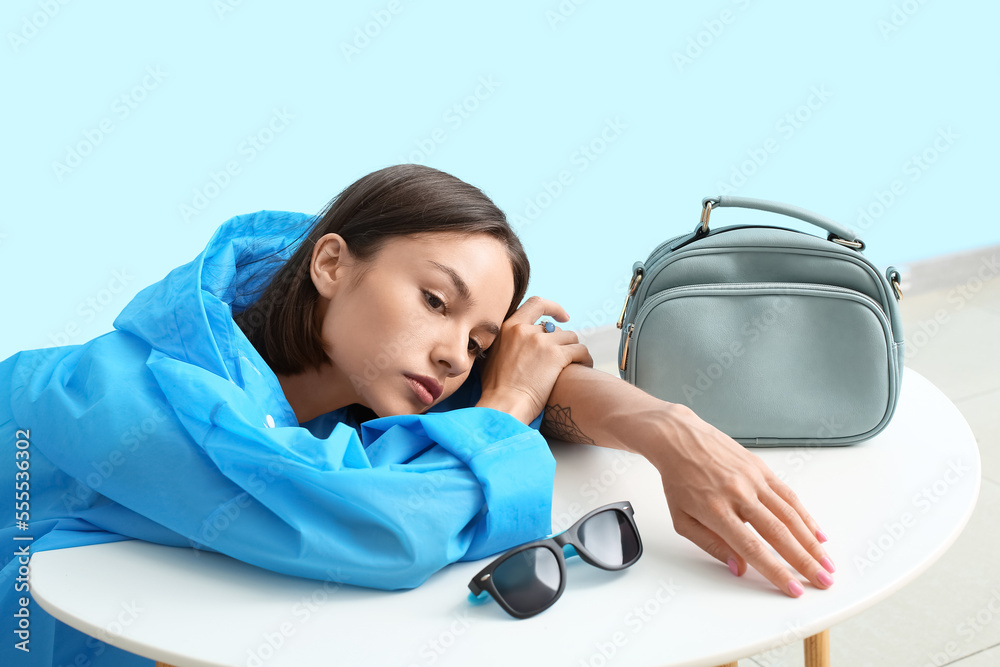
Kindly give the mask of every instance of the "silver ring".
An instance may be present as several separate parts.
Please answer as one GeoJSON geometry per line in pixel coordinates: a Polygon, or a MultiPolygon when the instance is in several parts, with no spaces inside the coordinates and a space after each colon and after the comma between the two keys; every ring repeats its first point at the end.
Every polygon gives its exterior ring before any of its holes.
{"type": "Polygon", "coordinates": [[[555,331],[555,325],[549,321],[539,323],[542,327],[545,333],[550,333],[555,331]]]}

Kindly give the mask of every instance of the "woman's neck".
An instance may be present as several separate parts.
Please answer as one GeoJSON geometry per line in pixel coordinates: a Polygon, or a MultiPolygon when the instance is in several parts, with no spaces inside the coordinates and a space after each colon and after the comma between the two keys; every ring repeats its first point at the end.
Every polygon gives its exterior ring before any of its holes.
{"type": "Polygon", "coordinates": [[[321,415],[357,402],[359,398],[347,378],[342,377],[332,365],[325,365],[321,370],[309,369],[295,375],[276,374],[286,399],[293,410],[299,423],[304,423],[321,415]]]}

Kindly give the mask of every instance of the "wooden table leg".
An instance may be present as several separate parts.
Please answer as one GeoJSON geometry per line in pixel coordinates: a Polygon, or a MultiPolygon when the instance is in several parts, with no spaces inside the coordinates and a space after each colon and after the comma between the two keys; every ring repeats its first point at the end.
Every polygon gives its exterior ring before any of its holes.
{"type": "Polygon", "coordinates": [[[167,663],[160,662],[156,662],[156,663],[155,667],[173,667],[167,663]]]}
{"type": "Polygon", "coordinates": [[[805,639],[804,644],[805,667],[830,667],[830,645],[829,628],[805,639]]]}
{"type": "MultiPolygon", "coordinates": [[[[830,667],[829,634],[829,629],[828,629],[809,637],[805,638],[803,643],[804,647],[805,667],[830,667]]],[[[718,666],[720,667],[738,667],[738,661],[718,666]]]]}

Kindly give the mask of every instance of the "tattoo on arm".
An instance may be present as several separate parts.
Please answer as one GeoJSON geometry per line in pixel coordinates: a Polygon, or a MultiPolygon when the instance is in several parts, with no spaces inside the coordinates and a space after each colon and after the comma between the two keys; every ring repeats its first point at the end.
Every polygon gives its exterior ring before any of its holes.
{"type": "Polygon", "coordinates": [[[571,408],[558,405],[546,405],[545,412],[539,431],[545,436],[568,442],[595,445],[594,440],[587,436],[573,420],[571,414],[571,408]]]}

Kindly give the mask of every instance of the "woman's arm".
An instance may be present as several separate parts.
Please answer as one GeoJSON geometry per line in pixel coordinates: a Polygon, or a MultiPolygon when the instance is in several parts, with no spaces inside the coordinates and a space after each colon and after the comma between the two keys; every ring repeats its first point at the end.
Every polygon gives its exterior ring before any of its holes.
{"type": "Polygon", "coordinates": [[[763,462],[729,437],[703,421],[685,406],[664,402],[615,377],[593,369],[591,356],[573,331],[543,332],[534,322],[545,314],[565,323],[570,317],[557,303],[533,296],[505,321],[483,369],[481,397],[477,405],[505,411],[526,424],[545,407],[541,432],[557,439],[616,447],[644,455],[660,472],[675,530],[721,561],[738,577],[750,564],[786,594],[795,597],[803,593],[801,585],[746,524],[750,525],[793,567],[820,589],[831,586],[834,567],[820,544],[818,527],[796,496],[763,462]]]}
{"type": "MultiPolygon", "coordinates": [[[[0,363],[0,402],[0,426],[11,425],[4,433],[14,436],[14,417],[31,432],[32,525],[36,533],[58,529],[71,544],[84,539],[68,534],[86,521],[97,529],[170,545],[211,549],[264,568],[292,575],[386,589],[413,588],[450,562],[487,556],[549,532],[555,462],[543,437],[513,417],[493,411],[462,409],[430,414],[388,416],[364,422],[358,430],[338,420],[315,433],[297,423],[272,374],[250,371],[253,349],[247,341],[233,351],[246,361],[241,384],[202,366],[164,355],[128,332],[116,330],[82,345],[24,351],[0,363]]],[[[0,480],[14,481],[14,455],[0,465],[0,480]]]]}
{"type": "Polygon", "coordinates": [[[541,432],[546,435],[564,441],[602,445],[638,453],[648,459],[660,472],[675,530],[724,563],[739,577],[750,564],[787,595],[796,597],[804,591],[798,582],[747,526],[748,522],[784,559],[818,588],[828,588],[833,582],[829,573],[835,569],[820,543],[818,526],[794,493],[760,459],[720,431],[698,418],[688,407],[659,400],[623,380],[578,363],[570,363],[559,375],[547,401],[541,432]]]}

